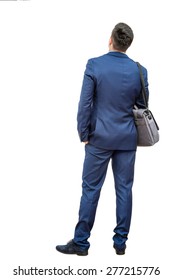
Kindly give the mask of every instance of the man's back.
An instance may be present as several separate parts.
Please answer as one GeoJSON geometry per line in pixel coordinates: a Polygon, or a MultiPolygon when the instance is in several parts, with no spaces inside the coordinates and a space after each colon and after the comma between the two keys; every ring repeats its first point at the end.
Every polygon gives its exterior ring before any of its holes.
{"type": "MultiPolygon", "coordinates": [[[[78,127],[79,133],[88,134],[90,143],[98,147],[113,150],[135,150],[136,148],[137,135],[132,112],[134,105],[140,97],[141,88],[139,72],[138,68],[135,62],[129,58],[126,54],[119,52],[109,52],[108,54],[95,58],[89,60],[86,68],[79,107],[78,114],[78,127]],[[88,114],[90,114],[90,119],[88,119],[88,114]],[[92,113],[88,111],[92,109],[92,113]]],[[[145,79],[147,82],[147,72],[145,68],[143,70],[145,79]]]]}

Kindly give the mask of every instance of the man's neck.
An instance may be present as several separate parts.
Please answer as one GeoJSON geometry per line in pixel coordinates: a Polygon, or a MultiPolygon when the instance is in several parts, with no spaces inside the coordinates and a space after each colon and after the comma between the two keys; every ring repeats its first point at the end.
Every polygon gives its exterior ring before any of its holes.
{"type": "Polygon", "coordinates": [[[116,52],[124,53],[126,52],[122,51],[115,49],[111,47],[109,47],[109,52],[116,52]]]}

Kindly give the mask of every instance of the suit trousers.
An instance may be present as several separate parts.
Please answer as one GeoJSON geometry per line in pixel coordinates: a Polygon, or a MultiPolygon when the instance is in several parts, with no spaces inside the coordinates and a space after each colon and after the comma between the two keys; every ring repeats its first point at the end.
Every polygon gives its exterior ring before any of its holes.
{"type": "Polygon", "coordinates": [[[73,241],[83,249],[87,249],[90,247],[90,243],[88,242],[94,222],[101,189],[105,179],[109,162],[112,160],[112,168],[114,177],[116,196],[116,226],[114,229],[114,234],[113,238],[114,246],[118,249],[124,249],[130,227],[132,208],[132,188],[134,176],[134,169],[136,150],[108,150],[99,148],[87,143],[85,146],[85,158],[83,167],[82,184],[82,193],[79,211],[79,219],[75,229],[73,241]]]}

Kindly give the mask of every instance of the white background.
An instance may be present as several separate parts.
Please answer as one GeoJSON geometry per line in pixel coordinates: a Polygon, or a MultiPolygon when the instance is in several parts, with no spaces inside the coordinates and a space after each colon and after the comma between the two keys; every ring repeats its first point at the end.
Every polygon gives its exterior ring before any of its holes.
{"type": "MultiPolygon", "coordinates": [[[[150,276],[150,279],[170,279],[171,274],[172,228],[172,140],[172,67],[172,29],[173,23],[171,1],[103,0],[39,0],[30,1],[0,1],[0,166],[0,212],[1,218],[0,243],[1,265],[0,274],[2,279],[26,279],[26,276],[13,276],[13,269],[18,267],[27,268],[33,267],[44,268],[65,268],[69,265],[74,268],[94,268],[105,271],[94,278],[105,279],[106,267],[111,266],[151,266],[160,267],[161,272],[159,276],[150,276]],[[132,223],[125,256],[117,256],[113,249],[112,237],[115,224],[115,200],[113,180],[110,167],[102,191],[95,223],[90,240],[91,248],[87,257],[62,255],[55,250],[56,244],[64,244],[73,237],[74,228],[78,218],[78,210],[81,193],[81,176],[84,153],[84,147],[79,141],[76,126],[76,116],[82,81],[86,63],[89,58],[101,55],[108,51],[108,40],[114,25],[122,20],[131,26],[135,35],[134,41],[127,53],[131,58],[142,63],[148,70],[150,97],[150,106],[160,126],[161,141],[152,148],[138,148],[135,174],[132,223]]],[[[40,279],[55,279],[59,276],[40,276],[40,279]]],[[[130,280],[137,276],[127,276],[130,280]]],[[[140,277],[148,279],[149,275],[140,277]]],[[[119,279],[127,279],[124,275],[119,279]]],[[[90,276],[83,276],[85,280],[90,276]]]]}

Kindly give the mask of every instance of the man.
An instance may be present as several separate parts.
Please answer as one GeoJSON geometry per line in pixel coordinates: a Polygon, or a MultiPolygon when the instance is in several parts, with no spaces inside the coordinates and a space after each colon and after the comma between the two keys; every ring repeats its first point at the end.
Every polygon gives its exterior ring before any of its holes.
{"type": "MultiPolygon", "coordinates": [[[[118,23],[113,30],[109,42],[109,52],[102,56],[88,60],[85,72],[84,77],[79,104],[77,120],[78,120],[78,130],[81,141],[85,143],[85,157],[83,169],[82,195],[80,204],[79,219],[75,229],[74,238],[65,245],[58,245],[56,248],[59,252],[67,254],[75,254],[83,256],[87,255],[90,244],[88,241],[94,223],[96,211],[101,189],[105,179],[109,162],[112,160],[112,168],[114,177],[116,194],[116,215],[117,223],[114,231],[113,242],[113,246],[117,254],[121,255],[125,254],[126,244],[130,227],[132,208],[132,188],[134,176],[134,171],[135,157],[137,145],[137,135],[133,115],[133,108],[135,104],[141,108],[143,104],[141,94],[141,87],[139,70],[136,63],[125,54],[132,42],[134,37],[132,29],[126,23],[118,23]]],[[[147,70],[142,67],[147,95],[148,91],[147,70]]]]}

